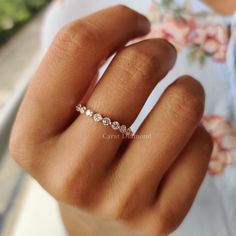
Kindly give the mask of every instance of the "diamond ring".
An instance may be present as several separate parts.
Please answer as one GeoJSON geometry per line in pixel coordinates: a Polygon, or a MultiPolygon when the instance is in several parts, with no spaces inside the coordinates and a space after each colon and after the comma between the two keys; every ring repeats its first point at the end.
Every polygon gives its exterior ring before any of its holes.
{"type": "Polygon", "coordinates": [[[101,123],[105,126],[111,126],[112,129],[118,131],[124,135],[132,137],[133,136],[133,132],[132,132],[131,128],[127,128],[126,125],[119,125],[121,124],[117,121],[113,121],[108,117],[104,116],[99,113],[95,112],[92,110],[81,104],[80,104],[76,106],[76,111],[77,111],[81,114],[85,115],[90,118],[91,118],[96,122],[103,122],[101,123]]]}

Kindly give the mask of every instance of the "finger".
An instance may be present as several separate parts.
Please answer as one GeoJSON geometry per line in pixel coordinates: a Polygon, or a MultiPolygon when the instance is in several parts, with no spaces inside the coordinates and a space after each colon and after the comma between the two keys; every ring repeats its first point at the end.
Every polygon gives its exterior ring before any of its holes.
{"type": "Polygon", "coordinates": [[[186,215],[190,208],[207,171],[213,144],[210,136],[203,127],[198,127],[196,131],[186,147],[170,169],[168,171],[161,184],[155,204],[155,215],[153,216],[158,225],[159,230],[158,231],[164,235],[167,235],[178,227],[186,215]]]}
{"type": "MultiPolygon", "coordinates": [[[[176,50],[170,44],[163,40],[155,39],[141,42],[128,47],[120,51],[114,59],[101,80],[98,84],[88,101],[87,106],[113,119],[118,121],[122,124],[131,125],[136,118],[151,92],[156,85],[166,74],[170,70],[174,63],[176,58],[176,50]]],[[[79,116],[72,126],[67,131],[64,135],[64,139],[69,140],[65,143],[70,146],[70,139],[77,140],[81,140],[80,152],[84,153],[86,149],[87,154],[85,158],[87,163],[93,162],[97,166],[96,173],[102,172],[112,161],[122,141],[122,138],[109,138],[109,135],[119,135],[118,130],[112,130],[111,127],[106,127],[101,124],[97,123],[85,116],[79,116]],[[96,152],[96,158],[93,157],[96,152]]],[[[71,159],[72,162],[78,162],[77,160],[71,159]]],[[[81,161],[84,162],[83,157],[81,154],[81,161]]]]}
{"type": "Polygon", "coordinates": [[[22,106],[18,119],[20,126],[16,127],[21,130],[17,133],[22,133],[22,130],[28,130],[28,137],[33,136],[32,140],[41,140],[59,133],[69,125],[75,114],[74,109],[77,102],[80,101],[87,90],[91,82],[96,75],[101,63],[115,51],[126,44],[131,39],[149,32],[149,24],[146,18],[138,13],[124,6],[118,6],[112,7],[66,25],[58,34],[44,59],[41,64],[30,86],[22,106]]]}
{"type": "Polygon", "coordinates": [[[158,184],[166,171],[170,167],[191,137],[197,126],[201,118],[204,107],[204,94],[202,86],[195,80],[187,76],[179,79],[170,86],[164,93],[156,105],[137,132],[137,138],[131,141],[130,145],[122,157],[118,162],[113,174],[113,179],[120,184],[113,185],[116,189],[112,191],[126,197],[131,198],[134,189],[139,189],[137,199],[139,199],[139,206],[145,205],[152,201],[155,196],[158,184]]]}

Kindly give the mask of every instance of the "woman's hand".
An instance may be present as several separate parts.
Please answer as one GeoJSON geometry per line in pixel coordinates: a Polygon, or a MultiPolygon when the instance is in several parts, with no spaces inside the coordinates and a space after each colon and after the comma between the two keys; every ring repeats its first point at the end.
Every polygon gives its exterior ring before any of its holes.
{"type": "MultiPolygon", "coordinates": [[[[58,34],[30,84],[16,119],[10,142],[10,150],[16,161],[38,181],[41,185],[61,203],[64,219],[70,235],[91,235],[92,224],[86,229],[75,207],[84,210],[106,224],[108,219],[125,221],[136,229],[155,235],[167,234],[173,231],[181,222],[189,210],[206,172],[212,147],[211,139],[203,127],[199,124],[204,108],[204,91],[198,82],[188,76],[183,76],[166,89],[161,98],[138,130],[137,135],[142,138],[123,139],[119,132],[104,126],[83,115],[76,116],[75,107],[82,100],[92,109],[130,126],[136,118],[153,89],[175,64],[176,52],[172,45],[161,39],[147,40],[125,47],[126,42],[149,32],[150,25],[146,18],[124,6],[115,6],[71,23],[63,28],[58,34]],[[109,56],[118,51],[116,55],[96,87],[94,88],[99,67],[109,56]]],[[[94,235],[99,235],[101,227],[94,235]]]]}

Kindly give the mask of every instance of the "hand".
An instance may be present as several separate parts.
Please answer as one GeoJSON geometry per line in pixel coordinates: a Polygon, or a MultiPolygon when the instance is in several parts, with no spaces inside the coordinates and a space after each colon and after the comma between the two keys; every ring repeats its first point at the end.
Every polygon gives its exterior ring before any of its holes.
{"type": "Polygon", "coordinates": [[[82,101],[92,109],[130,126],[134,121],[153,89],[175,64],[176,52],[173,46],[161,39],[146,40],[124,47],[127,42],[149,32],[150,26],[146,18],[124,6],[115,6],[68,24],[58,34],[30,84],[16,119],[10,142],[10,150],[16,161],[27,171],[52,195],[61,203],[63,216],[70,235],[93,235],[89,229],[83,226],[82,218],[76,208],[84,210],[105,224],[110,220],[122,220],[135,229],[155,235],[165,235],[176,229],[187,214],[206,172],[212,147],[211,139],[203,127],[199,124],[204,108],[204,92],[202,86],[195,80],[188,76],[183,76],[166,89],[160,99],[137,132],[138,137],[150,137],[146,138],[123,139],[121,135],[117,138],[119,132],[104,126],[83,115],[76,116],[75,106],[82,101]],[[95,83],[99,67],[111,54],[118,52],[95,88],[95,83]],[[116,138],[105,138],[104,134],[111,135],[116,138]]]}

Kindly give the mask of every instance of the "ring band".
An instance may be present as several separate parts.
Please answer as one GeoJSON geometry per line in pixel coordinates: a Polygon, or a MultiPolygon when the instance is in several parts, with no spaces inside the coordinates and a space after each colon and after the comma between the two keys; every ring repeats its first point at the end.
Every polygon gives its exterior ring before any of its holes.
{"type": "Polygon", "coordinates": [[[92,110],[81,104],[80,104],[76,106],[76,111],[80,113],[81,114],[85,115],[90,118],[91,118],[96,122],[103,122],[101,123],[105,126],[111,126],[112,129],[118,131],[124,135],[132,137],[133,136],[133,132],[132,132],[131,128],[127,128],[127,126],[125,125],[119,125],[121,124],[117,121],[113,121],[108,117],[104,116],[97,112],[95,112],[92,110]]]}

